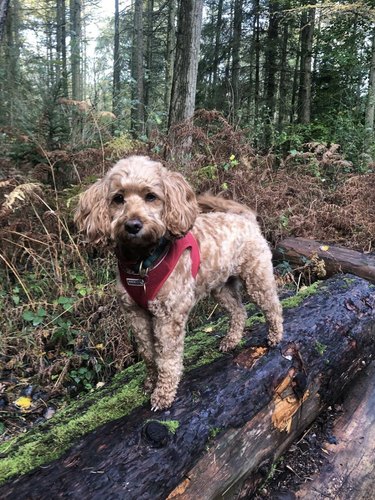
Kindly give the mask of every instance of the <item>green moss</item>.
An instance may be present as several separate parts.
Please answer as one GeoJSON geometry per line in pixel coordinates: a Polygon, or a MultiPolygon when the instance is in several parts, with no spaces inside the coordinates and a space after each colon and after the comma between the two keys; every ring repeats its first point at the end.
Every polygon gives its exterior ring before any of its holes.
{"type": "MultiPolygon", "coordinates": [[[[1,458],[0,463],[0,484],[13,476],[26,473],[38,466],[48,463],[62,455],[69,448],[81,437],[103,424],[127,415],[135,408],[146,403],[148,398],[143,389],[143,383],[145,376],[145,368],[143,363],[139,363],[128,368],[114,377],[111,382],[101,389],[88,394],[62,409],[50,420],[26,433],[1,444],[0,449],[1,458]]],[[[221,338],[228,328],[228,318],[224,316],[187,336],[185,346],[185,366],[188,371],[211,362],[221,357],[222,353],[218,349],[221,338]]],[[[283,301],[284,308],[296,307],[305,299],[317,292],[319,285],[316,283],[310,287],[302,290],[296,296],[283,301]]],[[[251,326],[265,321],[262,315],[257,314],[247,320],[246,325],[251,326]]],[[[170,431],[175,432],[179,425],[178,421],[164,421],[170,431]]],[[[254,305],[247,305],[247,311],[254,311],[254,305]]]]}
{"type": "Polygon", "coordinates": [[[318,291],[324,289],[320,282],[316,282],[308,287],[302,289],[295,295],[286,299],[282,300],[282,304],[283,308],[287,309],[296,307],[300,305],[305,299],[311,296],[316,294],[318,291]]]}
{"type": "Polygon", "coordinates": [[[168,428],[169,432],[172,432],[170,433],[175,434],[180,425],[179,421],[175,420],[167,420],[165,421],[159,421],[160,423],[168,428]]]}
{"type": "Polygon", "coordinates": [[[209,437],[210,439],[214,439],[220,432],[223,429],[216,427],[214,427],[210,429],[209,433],[209,437]]]}
{"type": "Polygon", "coordinates": [[[73,403],[66,408],[61,410],[57,415],[46,424],[37,427],[25,435],[13,439],[4,443],[0,447],[0,452],[3,457],[0,462],[0,482],[4,482],[12,476],[25,473],[40,465],[47,463],[57,458],[73,444],[77,439],[105,423],[127,415],[135,408],[145,403],[148,398],[143,391],[142,384],[145,372],[144,367],[139,364],[129,368],[128,375],[132,374],[136,377],[127,383],[120,386],[116,380],[111,385],[112,393],[103,396],[103,391],[98,391],[95,395],[91,395],[86,399],[73,403]]]}

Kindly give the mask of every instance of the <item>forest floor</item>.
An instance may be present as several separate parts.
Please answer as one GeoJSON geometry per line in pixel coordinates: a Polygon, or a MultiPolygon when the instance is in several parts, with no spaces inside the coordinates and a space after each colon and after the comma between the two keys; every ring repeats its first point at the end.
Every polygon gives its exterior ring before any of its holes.
{"type": "Polygon", "coordinates": [[[257,495],[253,497],[253,500],[269,499],[278,500],[291,500],[295,498],[295,493],[301,485],[311,481],[314,475],[318,474],[322,467],[328,460],[328,452],[325,447],[326,443],[336,444],[336,437],[332,432],[332,428],[336,418],[342,413],[342,406],[338,403],[321,413],[313,423],[296,442],[292,444],[289,448],[272,467],[268,476],[259,488],[257,495]]]}
{"type": "MultiPolygon", "coordinates": [[[[156,137],[149,143],[138,143],[126,137],[114,139],[102,147],[77,151],[63,150],[47,152],[37,149],[16,160],[10,156],[0,159],[0,255],[3,266],[1,270],[0,315],[3,319],[0,347],[0,441],[5,440],[52,416],[66,401],[82,392],[94,391],[119,371],[138,360],[131,335],[124,335],[129,329],[125,319],[116,314],[114,262],[106,250],[93,252],[78,238],[73,222],[73,212],[79,193],[107,170],[117,159],[132,154],[146,154],[183,173],[200,193],[207,190],[237,199],[256,209],[262,230],[273,248],[286,236],[301,236],[373,253],[375,246],[375,164],[355,165],[341,156],[339,145],[310,143],[281,157],[272,153],[260,154],[253,150],[242,133],[234,130],[214,112],[200,112],[193,126],[178,133],[193,136],[193,149],[188,158],[167,138],[156,137]]],[[[273,478],[263,485],[259,498],[269,498],[273,492],[288,491],[294,483],[307,480],[325,459],[324,441],[330,439],[330,424],[340,407],[334,407],[321,416],[275,467],[273,478]]],[[[314,262],[307,260],[304,266],[294,271],[286,261],[278,264],[276,274],[280,288],[298,288],[320,277],[314,262]]],[[[194,309],[190,322],[190,329],[204,322],[215,313],[215,303],[208,301],[194,309]]]]}

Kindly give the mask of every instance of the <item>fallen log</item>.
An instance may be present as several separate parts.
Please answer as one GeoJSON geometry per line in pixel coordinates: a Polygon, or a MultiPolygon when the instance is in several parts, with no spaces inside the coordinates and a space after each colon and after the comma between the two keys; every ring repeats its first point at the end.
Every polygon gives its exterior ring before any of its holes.
{"type": "MultiPolygon", "coordinates": [[[[325,406],[333,403],[348,384],[371,360],[375,353],[375,287],[364,280],[353,276],[338,276],[313,286],[305,300],[297,307],[292,307],[294,298],[284,302],[285,316],[285,337],[279,349],[266,350],[266,331],[265,325],[250,322],[253,327],[242,349],[190,371],[185,375],[173,407],[169,410],[153,414],[147,405],[136,408],[127,416],[105,424],[83,437],[59,459],[5,484],[0,489],[0,498],[35,499],[64,498],[117,499],[202,498],[209,499],[221,496],[225,498],[244,497],[251,495],[272,463],[311,422],[325,406]]],[[[51,447],[57,447],[60,430],[51,428],[49,438],[51,447]]],[[[6,461],[6,452],[2,448],[4,469],[12,463],[6,461]]],[[[25,444],[32,448],[38,445],[32,438],[25,444]]],[[[12,453],[18,454],[16,445],[12,453]]]]}
{"type": "Polygon", "coordinates": [[[329,453],[328,462],[323,467],[319,474],[312,478],[311,482],[305,484],[295,493],[295,497],[307,500],[317,500],[325,498],[352,500],[363,500],[373,498],[375,487],[375,469],[374,464],[375,448],[375,361],[363,372],[351,386],[343,399],[343,412],[337,419],[332,430],[336,443],[324,443],[324,450],[329,453]]]}
{"type": "Polygon", "coordinates": [[[339,272],[344,273],[351,273],[375,283],[375,255],[366,254],[346,248],[327,244],[308,239],[300,238],[286,238],[278,244],[274,254],[275,258],[282,261],[285,260],[293,265],[302,266],[314,256],[324,261],[327,277],[339,272]]]}

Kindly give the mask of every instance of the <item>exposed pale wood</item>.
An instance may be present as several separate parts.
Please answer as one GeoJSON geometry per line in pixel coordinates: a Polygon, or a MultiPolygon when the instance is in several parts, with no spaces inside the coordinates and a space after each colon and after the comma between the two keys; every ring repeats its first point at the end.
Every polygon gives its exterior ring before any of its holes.
{"type": "Polygon", "coordinates": [[[127,417],[108,423],[83,438],[60,459],[1,487],[0,499],[36,499],[59,498],[100,500],[105,499],[141,499],[177,498],[182,499],[249,498],[274,461],[307,426],[327,404],[332,404],[347,385],[370,361],[375,353],[375,288],[364,280],[350,275],[334,277],[324,282],[316,294],[309,297],[300,306],[285,310],[285,338],[279,349],[265,350],[266,330],[264,325],[253,328],[243,349],[185,375],[174,404],[170,410],[153,414],[148,407],[139,408],[127,417]],[[178,431],[157,442],[145,438],[152,419],[179,421],[178,431]],[[305,376],[305,387],[300,383],[305,376]]]}
{"type": "Polygon", "coordinates": [[[375,255],[366,254],[343,247],[331,245],[313,240],[301,238],[287,238],[279,243],[275,252],[275,257],[280,260],[285,260],[291,263],[299,266],[304,264],[306,260],[315,255],[324,260],[327,273],[328,276],[340,272],[347,273],[351,273],[369,280],[375,283],[375,255]]]}
{"type": "Polygon", "coordinates": [[[324,447],[330,454],[328,464],[324,466],[319,475],[299,489],[296,496],[305,500],[316,500],[326,498],[332,499],[359,500],[374,498],[375,494],[375,361],[361,375],[352,385],[343,401],[343,413],[337,420],[333,429],[333,433],[337,440],[337,445],[325,443],[324,447]]]}

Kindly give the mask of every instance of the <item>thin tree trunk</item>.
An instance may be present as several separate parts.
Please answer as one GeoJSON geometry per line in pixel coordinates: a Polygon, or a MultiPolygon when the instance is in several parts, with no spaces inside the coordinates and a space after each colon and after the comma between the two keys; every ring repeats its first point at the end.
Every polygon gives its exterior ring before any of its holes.
{"type": "Polygon", "coordinates": [[[223,4],[223,0],[219,0],[217,8],[217,16],[215,32],[215,42],[214,53],[213,68],[212,91],[212,101],[215,108],[219,106],[219,96],[218,81],[219,63],[220,45],[222,25],[223,4]]]}
{"type": "Polygon", "coordinates": [[[19,79],[19,60],[21,43],[19,37],[20,16],[19,18],[20,5],[19,0],[14,0],[8,7],[8,11],[5,28],[6,35],[5,54],[5,63],[6,81],[10,83],[7,85],[2,84],[3,91],[0,95],[6,96],[8,104],[6,108],[6,117],[7,125],[14,126],[15,119],[17,112],[15,105],[17,86],[19,79]]]}
{"type": "Polygon", "coordinates": [[[255,18],[255,66],[254,89],[254,125],[257,126],[259,119],[259,113],[260,91],[260,5],[259,0],[254,0],[255,18]]]}
{"type": "Polygon", "coordinates": [[[270,16],[269,23],[265,56],[265,86],[264,90],[265,102],[265,146],[268,147],[271,145],[271,139],[273,127],[276,104],[276,82],[277,64],[278,42],[278,27],[279,23],[278,12],[278,2],[270,2],[270,16]]]}
{"type": "Polygon", "coordinates": [[[165,89],[164,100],[165,110],[168,112],[170,104],[173,74],[173,70],[175,54],[176,36],[176,10],[177,12],[176,4],[176,0],[170,0],[168,10],[168,25],[167,40],[165,64],[165,89]]]}
{"type": "Polygon", "coordinates": [[[114,114],[118,117],[119,108],[120,88],[120,73],[121,69],[120,56],[120,49],[119,51],[120,43],[119,20],[119,0],[115,0],[114,28],[114,45],[113,68],[113,80],[112,103],[112,110],[114,114]]]}
{"type": "Polygon", "coordinates": [[[154,0],[147,0],[147,10],[146,14],[147,20],[147,32],[146,55],[146,67],[145,90],[144,94],[145,116],[145,120],[148,137],[151,130],[151,124],[148,119],[148,112],[151,102],[152,83],[153,77],[153,42],[154,34],[153,36],[154,24],[154,0]]]}
{"type": "Polygon", "coordinates": [[[0,0],[0,44],[2,41],[3,35],[5,27],[8,10],[9,4],[9,0],[0,0]]]}
{"type": "Polygon", "coordinates": [[[65,0],[57,0],[56,5],[56,24],[57,28],[56,39],[57,67],[56,74],[57,84],[59,88],[59,95],[66,97],[68,96],[67,70],[66,49],[66,11],[65,0]]]}
{"type": "Polygon", "coordinates": [[[288,23],[285,21],[283,31],[283,38],[281,51],[280,66],[279,96],[278,115],[278,126],[280,130],[282,126],[286,121],[287,119],[287,111],[288,89],[288,76],[287,67],[288,63],[287,59],[288,53],[289,27],[288,23]]]}
{"type": "Polygon", "coordinates": [[[82,78],[81,71],[81,30],[81,9],[82,7],[81,0],[70,0],[70,18],[71,60],[71,70],[72,92],[72,99],[77,100],[82,100],[81,83],[82,78]]]}
{"type": "Polygon", "coordinates": [[[176,47],[176,53],[169,116],[169,128],[179,122],[183,121],[192,117],[194,113],[196,92],[197,76],[202,20],[203,0],[182,0],[179,7],[176,47]]]}
{"type": "Polygon", "coordinates": [[[300,62],[300,50],[298,50],[296,54],[295,61],[294,73],[293,77],[292,96],[291,100],[290,119],[290,123],[294,123],[296,114],[296,106],[298,95],[299,70],[300,62]]]}
{"type": "Polygon", "coordinates": [[[375,103],[375,30],[373,34],[372,45],[372,56],[370,69],[369,76],[369,82],[367,103],[366,107],[365,124],[366,128],[371,134],[374,130],[375,103]]]}
{"type": "Polygon", "coordinates": [[[299,123],[306,124],[310,123],[311,117],[311,95],[312,73],[311,69],[312,65],[312,57],[313,39],[315,19],[315,7],[303,12],[301,22],[301,48],[300,71],[299,97],[298,114],[298,119],[299,123]]]}
{"type": "Polygon", "coordinates": [[[235,123],[237,119],[237,116],[240,105],[240,54],[241,42],[242,20],[242,0],[235,0],[234,7],[233,30],[232,55],[231,88],[232,86],[232,122],[235,123]]]}
{"type": "Polygon", "coordinates": [[[131,117],[132,119],[132,129],[135,135],[143,135],[145,131],[144,90],[144,64],[143,60],[144,56],[143,31],[143,0],[135,0],[134,7],[134,32],[132,58],[132,79],[135,84],[133,91],[133,104],[131,117]]]}

